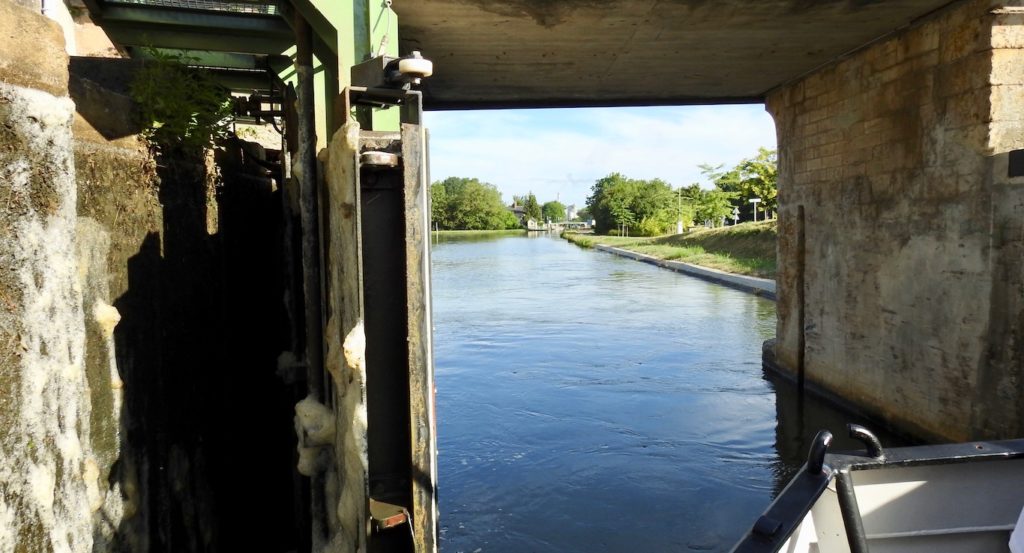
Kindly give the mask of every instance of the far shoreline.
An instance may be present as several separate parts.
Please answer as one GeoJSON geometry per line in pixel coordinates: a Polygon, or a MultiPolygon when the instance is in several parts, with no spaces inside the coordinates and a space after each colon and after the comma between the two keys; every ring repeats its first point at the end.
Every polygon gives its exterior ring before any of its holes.
{"type": "Polygon", "coordinates": [[[443,236],[446,235],[460,236],[475,235],[525,235],[528,231],[525,229],[509,229],[505,230],[432,230],[430,234],[443,236]]]}

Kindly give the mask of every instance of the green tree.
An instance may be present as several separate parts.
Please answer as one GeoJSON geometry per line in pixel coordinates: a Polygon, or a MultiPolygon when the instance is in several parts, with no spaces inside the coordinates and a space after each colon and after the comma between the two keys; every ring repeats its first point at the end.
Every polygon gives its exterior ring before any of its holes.
{"type": "Polygon", "coordinates": [[[755,157],[743,160],[730,170],[723,170],[723,165],[713,166],[706,164],[699,166],[703,174],[720,190],[736,194],[735,198],[740,204],[741,219],[748,220],[753,218],[751,199],[758,198],[762,200],[758,207],[758,213],[764,213],[777,210],[777,152],[761,147],[755,157]]]}
{"type": "Polygon", "coordinates": [[[448,197],[445,186],[442,182],[435,182],[430,186],[431,214],[432,221],[437,228],[443,228],[447,229],[451,227],[448,220],[448,197]]]}
{"type": "Polygon", "coordinates": [[[624,216],[625,204],[624,191],[626,178],[617,172],[597,180],[592,186],[591,194],[587,199],[587,208],[595,221],[595,232],[606,235],[610,230],[620,228],[624,216]]]}
{"type": "Polygon", "coordinates": [[[763,200],[758,208],[765,212],[778,210],[777,193],[777,151],[769,150],[762,147],[754,158],[743,160],[738,166],[741,175],[743,187],[751,193],[752,197],[759,197],[763,200]]]}
{"type": "Polygon", "coordinates": [[[618,173],[613,173],[595,182],[591,195],[587,200],[587,207],[595,221],[596,233],[607,233],[613,230],[620,232],[628,232],[631,227],[634,233],[646,235],[663,234],[676,219],[676,199],[669,185],[660,179],[648,180],[630,179],[618,173]]]}
{"type": "Polygon", "coordinates": [[[513,196],[513,203],[523,208],[526,219],[532,219],[537,222],[543,222],[543,211],[534,194],[531,191],[529,194],[520,196],[513,196]]]}
{"type": "Polygon", "coordinates": [[[523,207],[527,218],[539,222],[543,222],[543,213],[541,207],[534,194],[531,192],[523,198],[523,207]]]}
{"type": "Polygon", "coordinates": [[[506,209],[504,213],[503,228],[506,230],[510,230],[519,229],[523,227],[518,217],[510,210],[506,209]]]}
{"type": "Polygon", "coordinates": [[[511,214],[502,202],[501,194],[494,185],[482,182],[475,178],[450,177],[442,181],[435,183],[431,186],[432,218],[439,228],[447,230],[495,230],[508,228],[511,214]]]}
{"type": "Polygon", "coordinates": [[[733,192],[728,192],[717,189],[710,190],[702,190],[700,201],[695,208],[694,212],[696,221],[709,221],[716,226],[720,224],[722,220],[727,218],[732,215],[733,207],[733,202],[738,195],[733,192]]]}
{"type": "Polygon", "coordinates": [[[566,209],[565,205],[557,201],[550,201],[543,204],[542,209],[542,215],[545,221],[556,222],[561,222],[565,220],[566,216],[566,209]]]}
{"type": "Polygon", "coordinates": [[[695,183],[680,189],[680,202],[685,213],[689,216],[689,220],[684,219],[688,226],[693,223],[700,224],[709,221],[714,225],[718,225],[723,218],[727,218],[732,214],[733,202],[738,194],[734,192],[728,192],[718,189],[705,190],[701,188],[699,184],[695,183]]]}

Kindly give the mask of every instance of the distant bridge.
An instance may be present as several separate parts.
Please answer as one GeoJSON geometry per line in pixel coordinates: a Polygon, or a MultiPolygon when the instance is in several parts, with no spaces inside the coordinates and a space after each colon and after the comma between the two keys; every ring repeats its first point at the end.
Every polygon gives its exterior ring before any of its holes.
{"type": "Polygon", "coordinates": [[[560,227],[566,229],[585,229],[590,228],[590,224],[587,222],[578,221],[574,222],[570,221],[571,222],[565,222],[551,223],[550,225],[553,227],[560,227]]]}
{"type": "Polygon", "coordinates": [[[543,231],[567,229],[585,229],[590,228],[590,224],[587,222],[577,222],[571,221],[547,223],[537,223],[531,220],[527,222],[527,230],[534,231],[543,231]]]}

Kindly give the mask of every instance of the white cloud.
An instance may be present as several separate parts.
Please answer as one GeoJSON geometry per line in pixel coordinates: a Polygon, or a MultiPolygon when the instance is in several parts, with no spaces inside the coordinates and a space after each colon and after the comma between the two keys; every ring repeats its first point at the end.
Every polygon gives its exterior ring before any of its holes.
{"type": "Polygon", "coordinates": [[[562,202],[582,205],[594,180],[615,171],[636,178],[661,178],[677,186],[702,181],[698,165],[703,163],[732,165],[755,154],[759,146],[775,148],[775,124],[761,106],[707,106],[660,108],[615,108],[446,112],[427,112],[425,120],[431,134],[431,176],[435,181],[450,176],[476,177],[496,185],[509,200],[512,195],[533,191],[542,202],[560,197],[562,202]]]}

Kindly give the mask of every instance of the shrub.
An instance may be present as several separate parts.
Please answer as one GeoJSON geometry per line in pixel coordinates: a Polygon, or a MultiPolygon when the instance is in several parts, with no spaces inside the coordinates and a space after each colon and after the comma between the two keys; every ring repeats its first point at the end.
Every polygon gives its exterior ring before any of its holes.
{"type": "Polygon", "coordinates": [[[667,228],[666,224],[662,221],[653,217],[645,218],[633,229],[629,229],[634,236],[658,236],[666,234],[667,228]]]}
{"type": "Polygon", "coordinates": [[[181,54],[173,55],[153,49],[147,49],[150,59],[146,60],[130,85],[130,95],[138,105],[144,127],[143,135],[152,145],[161,150],[183,149],[192,150],[209,148],[218,140],[226,136],[230,124],[231,108],[229,92],[204,73],[187,66],[189,62],[196,63],[198,59],[181,54]]]}

